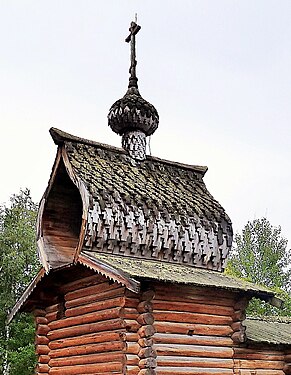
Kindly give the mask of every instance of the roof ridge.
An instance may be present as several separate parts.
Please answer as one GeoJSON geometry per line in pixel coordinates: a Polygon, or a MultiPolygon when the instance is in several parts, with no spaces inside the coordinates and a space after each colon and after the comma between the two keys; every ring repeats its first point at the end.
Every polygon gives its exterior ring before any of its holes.
{"type": "MultiPolygon", "coordinates": [[[[79,137],[53,127],[51,127],[49,131],[56,145],[62,145],[65,141],[80,143],[97,147],[122,154],[127,155],[127,153],[124,149],[106,144],[79,137]]],[[[208,166],[203,166],[186,164],[169,160],[147,155],[145,160],[166,164],[171,166],[178,167],[189,170],[193,170],[200,173],[204,176],[208,169],[208,166]]]]}

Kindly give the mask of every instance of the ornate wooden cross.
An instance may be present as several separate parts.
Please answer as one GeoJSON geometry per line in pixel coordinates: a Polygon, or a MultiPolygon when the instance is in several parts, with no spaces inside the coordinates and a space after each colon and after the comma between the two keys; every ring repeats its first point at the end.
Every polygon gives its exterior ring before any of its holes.
{"type": "Polygon", "coordinates": [[[137,63],[136,58],[135,39],[135,35],[138,33],[141,28],[136,22],[131,22],[130,28],[129,29],[130,33],[128,37],[124,40],[128,43],[131,42],[131,65],[129,71],[130,75],[129,82],[129,86],[127,87],[134,87],[138,88],[137,82],[138,80],[136,76],[136,67],[137,63]]]}

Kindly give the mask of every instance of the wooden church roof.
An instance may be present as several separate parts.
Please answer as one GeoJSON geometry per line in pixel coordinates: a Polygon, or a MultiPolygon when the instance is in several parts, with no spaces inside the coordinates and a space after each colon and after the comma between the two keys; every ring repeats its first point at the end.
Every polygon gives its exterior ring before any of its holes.
{"type": "MultiPolygon", "coordinates": [[[[54,243],[53,235],[44,247],[40,244],[40,252],[45,267],[57,267],[71,262],[83,250],[147,259],[153,259],[171,263],[188,265],[221,271],[225,268],[225,263],[232,241],[232,226],[229,218],[222,207],[207,190],[203,177],[208,168],[199,166],[186,165],[149,156],[143,162],[138,162],[128,156],[125,150],[79,138],[53,128],[50,131],[55,142],[59,147],[59,151],[48,189],[45,194],[40,213],[40,226],[50,199],[50,191],[54,189],[61,162],[65,167],[62,173],[67,173],[71,180],[77,187],[82,198],[82,226],[77,253],[69,255],[54,243]],[[47,248],[49,242],[52,249],[47,248]]],[[[53,215],[54,220],[59,202],[56,202],[53,215]]]]}
{"type": "Polygon", "coordinates": [[[246,331],[247,339],[250,342],[262,344],[281,345],[291,345],[291,318],[285,317],[266,317],[264,318],[250,318],[246,319],[243,323],[246,327],[246,331]]]}

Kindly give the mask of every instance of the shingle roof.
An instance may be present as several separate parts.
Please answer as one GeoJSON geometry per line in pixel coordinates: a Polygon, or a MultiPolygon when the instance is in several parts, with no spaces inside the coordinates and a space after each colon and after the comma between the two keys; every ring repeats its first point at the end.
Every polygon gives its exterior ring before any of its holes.
{"type": "Polygon", "coordinates": [[[128,156],[124,150],[75,137],[55,129],[51,129],[51,133],[56,143],[64,148],[74,172],[84,183],[92,199],[92,203],[88,217],[84,248],[88,250],[119,254],[127,256],[154,259],[161,259],[166,262],[180,263],[218,270],[222,270],[232,241],[232,228],[230,220],[222,207],[212,196],[208,191],[202,179],[207,167],[191,166],[151,157],[142,162],[136,162],[128,156]]]}
{"type": "Polygon", "coordinates": [[[247,340],[256,343],[260,343],[280,345],[291,345],[291,318],[283,318],[270,317],[269,319],[267,318],[262,319],[256,318],[250,318],[246,319],[243,323],[246,327],[247,340]]]}
{"type": "Polygon", "coordinates": [[[185,284],[196,286],[204,286],[230,290],[238,292],[244,291],[248,293],[252,296],[257,296],[270,302],[274,296],[274,292],[264,287],[233,277],[214,271],[196,268],[185,265],[168,263],[159,261],[124,257],[106,254],[102,254],[97,252],[82,252],[86,256],[99,264],[107,265],[131,278],[140,279],[154,280],[166,282],[185,284]]]}

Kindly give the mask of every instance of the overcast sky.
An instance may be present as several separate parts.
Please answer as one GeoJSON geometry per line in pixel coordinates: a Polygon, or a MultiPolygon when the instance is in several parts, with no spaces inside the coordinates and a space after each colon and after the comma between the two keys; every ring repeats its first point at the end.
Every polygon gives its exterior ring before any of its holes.
{"type": "Polygon", "coordinates": [[[141,28],[137,38],[137,50],[139,86],[142,96],[156,106],[160,116],[159,130],[151,137],[151,155],[190,164],[207,165],[209,169],[205,177],[208,189],[226,210],[233,222],[235,232],[239,231],[247,221],[266,216],[274,226],[282,226],[282,234],[291,241],[291,170],[290,166],[291,152],[291,0],[285,0],[121,0],[0,0],[0,151],[1,169],[0,204],[7,202],[10,195],[26,187],[31,189],[33,199],[38,202],[46,187],[57,149],[47,131],[53,126],[82,137],[117,146],[121,145],[121,139],[107,127],[107,114],[111,104],[125,93],[128,81],[129,45],[123,41],[128,34],[129,24],[137,11],[141,28]]]}

